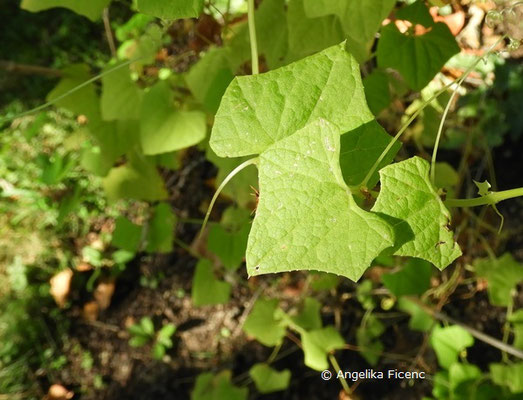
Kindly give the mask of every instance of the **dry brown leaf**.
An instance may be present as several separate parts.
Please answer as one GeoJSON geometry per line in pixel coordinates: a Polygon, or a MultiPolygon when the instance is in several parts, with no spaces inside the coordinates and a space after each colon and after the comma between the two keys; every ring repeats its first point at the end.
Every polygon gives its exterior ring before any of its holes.
{"type": "Polygon", "coordinates": [[[63,386],[59,384],[54,384],[49,388],[48,395],[45,397],[49,400],[68,400],[73,398],[74,394],[74,392],[70,391],[63,386]]]}
{"type": "Polygon", "coordinates": [[[94,292],[94,297],[96,302],[101,310],[104,310],[108,308],[110,304],[112,296],[113,296],[115,288],[115,284],[113,280],[109,281],[103,281],[99,283],[94,292]]]}
{"type": "Polygon", "coordinates": [[[73,271],[69,268],[59,272],[50,279],[50,293],[59,307],[61,308],[65,306],[66,300],[69,293],[70,289],[71,280],[73,276],[73,271]]]}
{"type": "Polygon", "coordinates": [[[92,301],[84,304],[82,312],[82,317],[87,321],[96,321],[98,317],[99,311],[99,306],[96,301],[92,301]]]}

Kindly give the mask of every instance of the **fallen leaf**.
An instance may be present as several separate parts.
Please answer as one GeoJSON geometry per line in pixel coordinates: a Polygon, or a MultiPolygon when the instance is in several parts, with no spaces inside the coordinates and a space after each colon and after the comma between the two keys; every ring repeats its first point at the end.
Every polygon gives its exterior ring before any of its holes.
{"type": "Polygon", "coordinates": [[[72,399],[73,395],[74,397],[74,392],[68,390],[63,386],[59,384],[53,384],[49,389],[47,397],[48,400],[67,400],[72,399]]]}
{"type": "Polygon", "coordinates": [[[85,303],[83,307],[82,314],[83,319],[87,321],[96,321],[98,317],[99,311],[99,305],[94,301],[90,301],[92,302],[85,303]]]}
{"type": "Polygon", "coordinates": [[[73,271],[69,268],[59,272],[50,279],[50,293],[59,307],[61,308],[65,306],[66,300],[69,293],[70,289],[71,280],[73,275],[73,271]]]}
{"type": "Polygon", "coordinates": [[[108,308],[110,304],[113,293],[114,295],[115,285],[114,281],[103,281],[98,284],[95,290],[93,295],[97,304],[98,304],[100,310],[104,310],[108,308]]]}

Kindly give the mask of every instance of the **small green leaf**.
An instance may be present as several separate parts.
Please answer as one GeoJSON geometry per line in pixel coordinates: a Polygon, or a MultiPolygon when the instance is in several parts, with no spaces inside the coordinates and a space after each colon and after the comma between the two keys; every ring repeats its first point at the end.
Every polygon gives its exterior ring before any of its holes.
{"type": "Polygon", "coordinates": [[[76,13],[85,16],[91,20],[94,21],[101,18],[103,9],[108,6],[111,0],[90,0],[86,1],[72,0],[22,0],[20,7],[31,12],[36,12],[56,7],[62,7],[70,9],[76,13]]]}
{"type": "Polygon", "coordinates": [[[186,81],[189,88],[195,97],[204,107],[208,112],[215,113],[217,110],[223,95],[227,87],[234,77],[227,58],[228,54],[225,48],[211,48],[190,70],[186,76],[186,81]]]}
{"type": "Polygon", "coordinates": [[[134,252],[130,252],[125,250],[117,250],[112,254],[112,258],[115,263],[120,264],[124,264],[128,262],[134,258],[135,254],[134,252]]]}
{"type": "Polygon", "coordinates": [[[512,302],[512,298],[514,294],[516,286],[523,281],[523,266],[515,260],[510,253],[506,253],[496,259],[482,259],[476,260],[475,265],[476,271],[479,276],[487,279],[488,285],[488,294],[491,304],[497,306],[509,306],[512,302]]]}
{"type": "Polygon", "coordinates": [[[203,9],[204,0],[137,0],[137,9],[142,13],[165,19],[196,18],[202,13],[203,9]]]}
{"type": "Polygon", "coordinates": [[[383,274],[381,278],[384,286],[392,292],[397,297],[408,295],[422,295],[430,286],[430,280],[432,273],[432,267],[430,263],[416,258],[409,260],[402,268],[402,269],[396,272],[383,274]]]}
{"type": "Polygon", "coordinates": [[[155,252],[164,253],[168,253],[172,251],[175,231],[175,227],[177,219],[170,206],[168,203],[159,203],[154,209],[147,234],[147,244],[146,251],[150,253],[155,252]]]}
{"type": "Polygon", "coordinates": [[[417,304],[410,300],[404,297],[398,298],[398,308],[403,311],[408,313],[411,317],[409,321],[409,328],[418,331],[427,332],[431,330],[435,323],[435,322],[431,315],[430,315],[417,304]]]}
{"type": "Polygon", "coordinates": [[[275,346],[281,343],[286,333],[286,323],[279,318],[278,313],[279,308],[277,299],[265,299],[261,298],[256,301],[253,307],[243,326],[245,333],[253,337],[266,346],[275,346]]]}
{"type": "Polygon", "coordinates": [[[418,91],[424,88],[442,68],[446,61],[459,52],[459,47],[447,25],[443,23],[435,23],[428,32],[419,36],[413,36],[400,33],[400,32],[393,22],[381,29],[381,37],[378,43],[377,58],[379,67],[397,69],[411,88],[418,91]]]}
{"type": "MultiPolygon", "coordinates": [[[[367,174],[381,154],[393,139],[379,124],[375,119],[341,136],[340,165],[344,179],[348,186],[355,187],[362,183],[367,174]]],[[[401,142],[396,141],[378,166],[378,170],[391,163],[401,146],[401,142]]],[[[379,180],[378,171],[376,171],[368,181],[367,187],[373,188],[379,180]]]]}
{"type": "Polygon", "coordinates": [[[278,371],[272,368],[268,365],[264,363],[257,363],[248,371],[253,380],[258,391],[263,394],[284,390],[289,386],[291,375],[290,370],[286,369],[282,371],[278,371]]]}
{"type": "Polygon", "coordinates": [[[142,227],[133,223],[125,217],[120,216],[116,219],[115,224],[115,228],[112,237],[112,245],[119,248],[127,251],[131,253],[136,253],[138,249],[140,243],[142,231],[142,227]]]}
{"type": "Polygon", "coordinates": [[[379,336],[381,336],[385,330],[384,326],[374,314],[368,314],[368,317],[364,319],[361,326],[356,330],[356,336],[357,344],[361,349],[360,353],[370,365],[375,366],[379,360],[380,356],[384,349],[383,343],[379,340],[379,336]]]}
{"type": "Polygon", "coordinates": [[[228,302],[230,296],[231,286],[229,283],[218,280],[214,275],[212,265],[210,261],[206,259],[201,259],[196,266],[195,272],[192,285],[192,299],[195,306],[211,305],[216,304],[223,304],[228,302]]]}
{"type": "Polygon", "coordinates": [[[435,352],[439,363],[443,368],[448,369],[451,365],[457,361],[459,353],[468,347],[472,346],[474,342],[474,338],[469,333],[459,326],[454,325],[452,326],[442,328],[438,326],[435,327],[432,333],[430,341],[435,352]]]}
{"type": "Polygon", "coordinates": [[[231,376],[230,371],[224,371],[214,376],[212,373],[205,373],[198,375],[194,388],[191,394],[191,400],[247,400],[248,392],[248,388],[238,388],[231,383],[231,376]]]}
{"type": "Polygon", "coordinates": [[[172,92],[166,82],[159,82],[154,86],[145,94],[141,109],[140,128],[140,136],[143,152],[147,155],[152,155],[170,152],[189,147],[198,143],[205,138],[206,132],[206,127],[205,114],[199,111],[186,111],[174,110],[172,102],[172,92]]]}
{"type": "Polygon", "coordinates": [[[250,225],[245,224],[239,232],[229,232],[219,225],[215,225],[210,228],[208,239],[208,249],[219,257],[220,260],[227,269],[236,270],[240,265],[244,258],[247,246],[247,240],[250,229],[250,225]]]}
{"type": "Polygon", "coordinates": [[[491,193],[489,189],[491,188],[491,184],[486,180],[484,182],[480,182],[473,180],[474,183],[478,189],[478,194],[481,196],[486,196],[491,193]]]}
{"type": "Polygon", "coordinates": [[[398,10],[395,15],[396,19],[409,21],[415,24],[420,24],[425,27],[429,27],[434,25],[434,21],[430,13],[428,8],[423,0],[418,0],[411,4],[398,10]]]}
{"type": "Polygon", "coordinates": [[[148,343],[150,339],[148,336],[144,336],[138,335],[137,336],[133,336],[129,341],[129,345],[132,347],[141,347],[148,343]]]}
{"type": "Polygon", "coordinates": [[[329,365],[327,359],[327,355],[334,350],[343,348],[346,345],[343,339],[333,326],[327,326],[327,327],[302,333],[301,338],[305,359],[304,363],[307,366],[318,371],[328,369],[329,365]]]}
{"type": "Polygon", "coordinates": [[[509,365],[498,363],[490,364],[490,372],[492,381],[497,384],[503,386],[508,387],[512,393],[523,393],[523,362],[520,362],[509,365]]]}
{"type": "MultiPolygon", "coordinates": [[[[104,120],[115,120],[138,119],[142,100],[142,92],[131,78],[129,68],[123,67],[102,76],[101,110],[102,116],[104,120]]],[[[117,64],[106,68],[104,72],[115,67],[117,64]]]]}
{"type": "Polygon", "coordinates": [[[320,315],[321,307],[321,303],[317,300],[308,296],[304,301],[303,307],[300,313],[292,318],[293,322],[302,328],[306,330],[311,330],[320,329],[322,326],[321,313],[320,315]]]}
{"type": "Polygon", "coordinates": [[[523,349],[523,309],[519,309],[512,314],[507,320],[513,325],[514,339],[513,346],[518,348],[523,349]]]}
{"type": "Polygon", "coordinates": [[[152,201],[159,200],[164,200],[167,196],[164,183],[155,166],[144,158],[138,158],[121,166],[111,169],[109,173],[103,180],[103,186],[109,200],[113,201],[124,198],[152,201]]]}
{"type": "Polygon", "coordinates": [[[176,331],[176,327],[173,323],[168,323],[163,326],[158,332],[157,336],[159,340],[162,339],[171,338],[171,337],[176,331]]]}
{"type": "Polygon", "coordinates": [[[391,217],[390,222],[394,227],[396,238],[395,255],[417,257],[432,262],[438,269],[443,269],[462,254],[460,249],[448,227],[450,220],[450,214],[436,192],[429,179],[429,166],[428,162],[418,157],[414,157],[386,167],[380,170],[381,184],[381,192],[372,210],[385,218],[391,217]]]}
{"type": "Polygon", "coordinates": [[[154,330],[154,325],[150,317],[143,317],[140,321],[140,325],[143,330],[144,333],[150,336],[153,336],[155,331],[154,330]]]}
{"type": "Polygon", "coordinates": [[[456,362],[451,365],[449,369],[449,376],[450,386],[451,390],[455,391],[458,387],[458,386],[462,385],[468,381],[473,381],[481,377],[482,373],[480,369],[477,366],[469,364],[464,364],[456,362]]]}
{"type": "Polygon", "coordinates": [[[161,360],[165,354],[166,352],[166,348],[160,343],[155,343],[152,350],[152,355],[154,359],[161,360]]]}
{"type": "Polygon", "coordinates": [[[367,102],[372,113],[377,116],[382,111],[390,104],[391,98],[389,84],[389,79],[387,73],[379,69],[374,69],[372,73],[365,77],[363,80],[367,102]]]}
{"type": "Polygon", "coordinates": [[[310,286],[313,290],[319,291],[324,290],[329,290],[334,288],[340,283],[340,279],[337,275],[320,272],[311,271],[311,275],[312,279],[310,286]]]}

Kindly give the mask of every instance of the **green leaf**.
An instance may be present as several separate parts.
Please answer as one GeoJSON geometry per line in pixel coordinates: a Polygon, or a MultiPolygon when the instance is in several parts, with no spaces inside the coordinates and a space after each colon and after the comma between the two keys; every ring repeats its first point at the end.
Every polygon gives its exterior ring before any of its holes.
{"type": "Polygon", "coordinates": [[[439,363],[441,367],[448,369],[451,365],[457,361],[459,353],[468,347],[472,346],[474,342],[474,338],[469,333],[459,326],[455,325],[442,328],[438,326],[435,327],[432,333],[430,341],[435,352],[439,363]]]}
{"type": "Polygon", "coordinates": [[[381,251],[393,244],[393,233],[389,225],[378,216],[360,209],[343,181],[339,167],[339,133],[326,121],[321,120],[306,127],[292,136],[280,141],[261,154],[259,166],[260,197],[247,248],[247,268],[249,275],[309,269],[333,273],[357,280],[381,251]]]}
{"type": "Polygon", "coordinates": [[[247,400],[248,392],[248,388],[238,388],[231,383],[231,376],[230,371],[224,371],[214,376],[212,373],[205,373],[198,375],[194,388],[191,394],[191,400],[220,400],[224,399],[231,400],[247,400]]]}
{"type": "Polygon", "coordinates": [[[208,112],[215,113],[217,110],[223,95],[227,87],[234,77],[228,62],[228,54],[225,48],[211,48],[190,70],[185,78],[188,86],[194,96],[204,107],[208,112]]]}
{"type": "Polygon", "coordinates": [[[381,192],[372,210],[385,217],[392,217],[390,221],[394,228],[396,235],[395,255],[417,257],[432,262],[438,269],[443,269],[462,254],[458,245],[454,240],[453,233],[449,230],[450,214],[439,197],[431,183],[428,176],[429,168],[428,162],[418,157],[414,157],[386,167],[380,170],[381,184],[381,192]]]}
{"type": "Polygon", "coordinates": [[[140,12],[144,14],[151,15],[164,19],[196,18],[202,13],[204,1],[202,0],[137,0],[137,7],[140,12]]]}
{"type": "Polygon", "coordinates": [[[171,336],[175,333],[176,329],[175,325],[171,323],[168,323],[163,326],[160,330],[157,335],[158,336],[158,340],[162,340],[167,338],[171,338],[171,336]]]}
{"type": "Polygon", "coordinates": [[[458,387],[468,381],[475,380],[481,377],[482,373],[480,369],[477,366],[469,364],[464,364],[456,362],[451,365],[449,369],[449,381],[451,390],[455,391],[458,387]]]}
{"type": "Polygon", "coordinates": [[[509,323],[513,324],[514,339],[513,346],[518,348],[523,349],[523,309],[519,309],[512,314],[508,319],[509,323]]]}
{"type": "Polygon", "coordinates": [[[430,13],[428,8],[423,0],[418,0],[411,4],[398,10],[395,15],[396,19],[409,21],[415,24],[420,24],[425,27],[429,27],[434,25],[434,21],[430,13]]]}
{"type": "Polygon", "coordinates": [[[391,98],[389,84],[389,79],[387,73],[376,68],[372,73],[363,79],[363,83],[365,90],[366,99],[370,109],[374,115],[378,115],[383,110],[390,104],[391,98]]]}
{"type": "Polygon", "coordinates": [[[129,345],[132,347],[141,347],[148,343],[150,339],[150,337],[137,335],[138,336],[133,336],[129,341],[129,345]]]}
{"type": "Polygon", "coordinates": [[[289,386],[291,375],[290,370],[286,369],[282,371],[278,371],[272,368],[268,365],[264,363],[257,363],[248,371],[253,380],[258,391],[263,394],[284,390],[289,386]]]}
{"type": "Polygon", "coordinates": [[[409,86],[413,89],[418,91],[424,88],[441,69],[447,60],[460,51],[459,47],[447,25],[443,23],[437,23],[431,27],[430,31],[420,36],[413,36],[400,33],[396,25],[392,23],[382,28],[377,51],[378,66],[382,68],[393,68],[399,71],[409,86]]]}
{"type": "Polygon", "coordinates": [[[381,336],[385,330],[384,326],[376,316],[372,314],[368,314],[368,318],[364,319],[362,325],[356,330],[356,336],[357,344],[361,349],[360,353],[370,365],[375,366],[379,360],[380,356],[384,349],[383,343],[379,340],[379,336],[381,336]]]}
{"type": "Polygon", "coordinates": [[[313,279],[310,284],[310,287],[314,290],[318,291],[325,290],[329,290],[334,288],[340,283],[340,279],[337,275],[320,272],[316,272],[312,271],[311,276],[313,279]]]}
{"type": "Polygon", "coordinates": [[[192,292],[191,294],[194,305],[197,306],[220,304],[228,303],[227,302],[230,296],[231,286],[228,282],[219,281],[214,275],[212,265],[210,261],[206,259],[201,259],[196,266],[195,272],[192,284],[192,292]]]}
{"type": "MultiPolygon", "coordinates": [[[[55,103],[56,107],[61,107],[67,109],[76,114],[81,115],[85,115],[89,121],[100,119],[100,104],[94,84],[89,84],[63,98],[55,103]]],[[[47,101],[52,101],[60,96],[65,94],[91,78],[89,65],[81,64],[73,64],[62,70],[63,76],[59,82],[47,96],[47,101]]]]}
{"type": "Polygon", "coordinates": [[[152,354],[153,358],[157,360],[161,360],[164,356],[166,352],[166,348],[160,343],[155,343],[153,346],[152,350],[152,354]]]}
{"type": "Polygon", "coordinates": [[[199,111],[186,111],[174,110],[172,102],[172,92],[166,82],[159,82],[154,86],[145,94],[141,109],[140,128],[140,136],[143,152],[147,155],[151,155],[170,152],[192,146],[198,143],[205,138],[206,132],[206,119],[205,114],[199,111]]]}
{"type": "Polygon", "coordinates": [[[427,332],[432,329],[435,322],[431,315],[424,310],[417,304],[410,300],[404,297],[398,298],[398,308],[403,311],[408,313],[411,317],[409,321],[409,328],[418,331],[427,332]]]}
{"type": "Polygon", "coordinates": [[[236,232],[229,232],[219,225],[215,225],[210,228],[208,239],[208,249],[219,257],[220,260],[227,269],[236,270],[240,265],[244,258],[247,245],[247,240],[250,229],[250,224],[245,224],[242,229],[236,232]]]}
{"type": "Polygon", "coordinates": [[[163,181],[157,171],[155,166],[145,159],[136,159],[121,166],[112,169],[103,181],[103,186],[107,196],[110,201],[126,198],[149,201],[164,200],[167,196],[163,181]]]}
{"type": "Polygon", "coordinates": [[[292,321],[297,325],[306,330],[311,330],[320,329],[322,326],[321,313],[320,315],[321,307],[321,303],[317,300],[308,296],[304,301],[303,308],[299,314],[293,317],[292,316],[292,321]]]}
{"type": "Polygon", "coordinates": [[[142,231],[142,227],[133,223],[125,217],[119,216],[115,222],[115,228],[112,237],[112,245],[114,246],[132,253],[136,253],[138,249],[140,243],[142,231]]]}
{"type": "Polygon", "coordinates": [[[261,298],[256,301],[253,307],[243,326],[244,333],[254,337],[258,341],[266,346],[275,346],[281,344],[286,332],[286,325],[284,321],[282,321],[279,315],[280,310],[278,306],[278,299],[267,299],[261,298]]]}
{"type": "Polygon", "coordinates": [[[413,258],[407,261],[407,263],[397,272],[383,274],[381,277],[384,286],[392,292],[397,297],[408,295],[422,295],[430,286],[430,280],[432,273],[432,267],[430,263],[422,260],[413,258]]]}
{"type": "Polygon", "coordinates": [[[152,219],[151,217],[149,228],[147,235],[147,244],[146,251],[150,253],[155,252],[164,253],[168,253],[172,251],[175,231],[175,227],[177,219],[168,203],[159,203],[154,209],[152,219]]]}
{"type": "MultiPolygon", "coordinates": [[[[343,177],[347,185],[357,187],[363,180],[381,154],[393,139],[379,124],[375,119],[341,136],[340,166],[343,174],[343,177]]],[[[378,170],[391,163],[401,146],[401,142],[396,141],[379,165],[378,170]]],[[[370,188],[374,187],[378,181],[378,171],[376,171],[368,181],[367,186],[370,188]]]]}
{"type": "Polygon", "coordinates": [[[305,359],[304,363],[307,366],[318,371],[328,369],[329,365],[327,360],[327,356],[332,350],[341,349],[345,346],[345,342],[336,329],[332,325],[324,328],[301,333],[301,338],[305,359]]]}
{"type": "MultiPolygon", "coordinates": [[[[455,169],[449,164],[445,162],[436,162],[435,179],[435,186],[439,188],[444,188],[450,191],[459,181],[459,176],[455,169]]],[[[448,197],[448,191],[447,194],[448,197]]]]}
{"type": "Polygon", "coordinates": [[[312,54],[340,42],[344,39],[343,31],[339,20],[332,15],[318,18],[308,18],[304,9],[304,0],[290,0],[288,4],[287,16],[289,45],[290,58],[295,59],[299,59],[312,54]]]}
{"type": "Polygon", "coordinates": [[[512,393],[523,393],[523,362],[513,364],[509,365],[498,363],[490,364],[490,370],[491,378],[493,382],[499,385],[508,387],[512,393]]]}
{"type": "Polygon", "coordinates": [[[339,165],[339,135],[371,120],[372,116],[366,105],[357,63],[341,44],[294,64],[261,75],[235,78],[227,90],[217,114],[210,143],[213,150],[220,156],[237,157],[261,152],[259,165],[260,195],[259,204],[249,239],[247,254],[247,266],[249,275],[298,269],[314,269],[343,275],[357,280],[373,259],[385,248],[392,244],[392,233],[388,224],[375,215],[361,210],[355,203],[341,176],[339,165]]]}
{"type": "Polygon", "coordinates": [[[308,17],[313,18],[324,17],[328,15],[336,15],[341,23],[344,33],[354,42],[358,43],[358,47],[366,47],[367,43],[372,42],[384,19],[388,16],[395,4],[395,0],[367,0],[363,1],[345,0],[304,0],[304,6],[305,12],[308,17]]]}
{"type": "Polygon", "coordinates": [[[155,331],[154,330],[154,325],[150,317],[143,317],[140,321],[140,325],[143,330],[144,333],[150,336],[153,336],[155,331]]]}
{"type": "MultiPolygon", "coordinates": [[[[143,93],[131,78],[129,68],[123,67],[102,76],[101,108],[102,116],[104,120],[115,120],[138,119],[139,116],[143,93]]],[[[106,68],[104,72],[118,65],[117,63],[106,68]]]]}
{"type": "Polygon", "coordinates": [[[238,157],[260,153],[279,141],[291,135],[312,122],[323,119],[338,126],[341,132],[346,132],[374,119],[366,104],[358,65],[354,59],[341,44],[295,63],[261,75],[236,77],[229,86],[223,98],[215,120],[210,142],[210,146],[219,157],[238,157]]]}
{"type": "Polygon", "coordinates": [[[78,14],[85,16],[91,20],[94,21],[101,18],[103,9],[108,6],[111,0],[87,0],[89,1],[77,0],[22,0],[20,7],[31,12],[36,12],[56,7],[62,7],[70,9],[78,14]]]}
{"type": "Polygon", "coordinates": [[[497,306],[509,306],[512,302],[512,298],[515,292],[516,286],[523,281],[523,266],[515,260],[510,253],[506,253],[496,259],[482,259],[476,260],[475,265],[477,275],[486,279],[488,283],[488,293],[490,304],[497,306]]]}

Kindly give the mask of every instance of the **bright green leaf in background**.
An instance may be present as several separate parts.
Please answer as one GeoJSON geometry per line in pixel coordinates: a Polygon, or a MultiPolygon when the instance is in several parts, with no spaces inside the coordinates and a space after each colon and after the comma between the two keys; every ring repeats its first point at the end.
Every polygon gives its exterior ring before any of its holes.
{"type": "Polygon", "coordinates": [[[509,365],[498,363],[490,364],[490,370],[491,378],[493,382],[499,385],[508,387],[512,393],[523,393],[523,362],[520,362],[509,365]]]}
{"type": "Polygon", "coordinates": [[[424,88],[442,68],[446,61],[459,52],[459,47],[447,25],[443,23],[437,23],[425,34],[417,36],[402,34],[394,24],[391,23],[381,29],[381,37],[378,43],[377,57],[379,68],[393,68],[399,71],[411,89],[418,91],[424,88]]]}
{"type": "Polygon", "coordinates": [[[22,0],[21,4],[21,8],[32,12],[36,12],[56,7],[63,7],[72,10],[78,14],[85,16],[91,20],[94,21],[101,18],[103,9],[108,6],[111,0],[22,0]]]}
{"type": "Polygon", "coordinates": [[[384,286],[392,292],[397,297],[408,295],[422,295],[430,286],[430,280],[432,273],[432,268],[431,264],[423,260],[411,258],[398,272],[386,273],[381,276],[384,286]]]}
{"type": "Polygon", "coordinates": [[[165,19],[196,18],[202,13],[204,1],[202,0],[138,0],[137,2],[138,10],[142,13],[165,19]]]}
{"type": "Polygon", "coordinates": [[[142,147],[144,154],[149,155],[159,154],[174,151],[194,145],[198,143],[205,138],[206,132],[206,118],[204,113],[200,111],[189,111],[175,110],[173,106],[172,97],[172,91],[166,82],[159,82],[145,94],[141,109],[140,118],[140,136],[142,147]]]}
{"type": "Polygon", "coordinates": [[[367,102],[372,113],[376,116],[390,104],[391,99],[388,76],[386,72],[379,69],[374,69],[371,73],[363,79],[363,83],[367,102]]]}
{"type": "Polygon", "coordinates": [[[278,371],[272,368],[268,365],[264,363],[260,363],[255,365],[248,371],[253,380],[258,391],[263,394],[284,390],[289,386],[291,375],[290,370],[286,369],[282,371],[278,371]]]}
{"type": "Polygon", "coordinates": [[[465,349],[473,345],[474,339],[469,333],[459,326],[453,325],[454,326],[442,327],[436,326],[432,333],[430,341],[433,348],[437,356],[438,361],[441,367],[448,369],[458,359],[458,355],[465,349]]]}
{"type": "MultiPolygon", "coordinates": [[[[344,179],[348,186],[355,187],[362,183],[365,177],[388,144],[392,141],[392,137],[386,133],[375,119],[341,136],[340,165],[344,179]]],[[[378,166],[378,170],[391,163],[401,146],[401,142],[396,141],[378,166]]],[[[369,180],[367,185],[370,189],[375,186],[379,178],[378,171],[376,171],[369,180]]]]}
{"type": "Polygon", "coordinates": [[[327,326],[327,327],[301,333],[301,340],[305,359],[304,363],[307,366],[318,371],[328,369],[329,365],[327,360],[327,356],[332,350],[341,349],[346,345],[343,339],[333,326],[327,326]]]}
{"type": "Polygon", "coordinates": [[[142,227],[132,222],[125,217],[119,216],[115,222],[115,228],[112,237],[112,245],[119,248],[127,251],[133,253],[137,252],[140,244],[142,231],[142,227]]]}
{"type": "Polygon", "coordinates": [[[110,201],[127,198],[151,201],[167,199],[167,194],[164,183],[155,166],[148,160],[144,158],[136,157],[129,162],[121,166],[113,168],[103,180],[103,186],[107,196],[110,201]]]}
{"type": "Polygon", "coordinates": [[[386,167],[380,170],[381,184],[381,192],[372,210],[377,213],[382,213],[392,218],[391,222],[394,226],[397,242],[394,254],[421,258],[431,262],[441,270],[462,254],[458,245],[454,240],[453,234],[448,227],[450,220],[450,214],[436,192],[429,179],[429,164],[424,160],[418,157],[414,157],[386,167]]]}
{"type": "Polygon", "coordinates": [[[292,316],[292,321],[303,329],[308,330],[320,329],[322,327],[321,312],[321,303],[317,300],[308,296],[304,301],[303,308],[300,313],[293,317],[292,316]]]}
{"type": "Polygon", "coordinates": [[[174,233],[177,218],[173,212],[171,206],[167,203],[160,203],[155,206],[152,217],[149,224],[147,235],[147,244],[146,251],[150,253],[156,252],[161,253],[168,253],[173,250],[174,233]]]}
{"type": "Polygon", "coordinates": [[[423,332],[427,332],[431,330],[435,322],[431,315],[430,315],[421,307],[416,303],[404,297],[400,297],[398,300],[398,308],[406,313],[410,314],[409,327],[410,329],[423,332]]]}
{"type": "Polygon", "coordinates": [[[376,33],[380,27],[383,20],[388,16],[396,2],[395,0],[367,0],[363,1],[345,0],[304,0],[304,6],[305,14],[310,18],[318,18],[325,17],[329,15],[335,15],[340,22],[344,33],[348,39],[349,48],[361,63],[367,58],[368,52],[374,39],[376,33]]]}
{"type": "Polygon", "coordinates": [[[490,304],[497,306],[508,306],[512,303],[512,299],[516,286],[523,281],[523,266],[515,260],[510,253],[506,253],[496,259],[479,259],[474,263],[478,276],[485,278],[488,283],[488,293],[490,304]]]}
{"type": "Polygon", "coordinates": [[[256,301],[253,307],[243,326],[245,333],[253,337],[261,343],[269,347],[279,345],[282,341],[286,332],[286,323],[282,320],[280,315],[281,311],[278,306],[278,299],[267,299],[261,298],[256,301]]]}
{"type": "Polygon", "coordinates": [[[523,349],[523,309],[519,309],[512,314],[507,320],[513,325],[514,339],[513,346],[518,348],[523,349]]]}
{"type": "Polygon", "coordinates": [[[213,268],[211,262],[206,259],[202,259],[196,264],[195,272],[192,284],[192,299],[195,306],[222,304],[226,303],[230,297],[231,287],[229,283],[218,280],[213,273],[213,268]]]}
{"type": "MultiPolygon", "coordinates": [[[[126,67],[122,67],[103,76],[102,81],[101,108],[102,116],[104,120],[113,120],[138,119],[139,116],[143,93],[131,78],[129,69],[126,67]]],[[[110,70],[117,65],[113,65],[106,68],[105,71],[110,70]]]]}
{"type": "Polygon", "coordinates": [[[223,371],[214,376],[212,373],[203,373],[198,376],[195,383],[194,388],[191,394],[191,400],[220,400],[224,399],[231,400],[246,400],[248,395],[248,388],[241,388],[237,387],[231,383],[231,375],[230,371],[223,371]]]}

